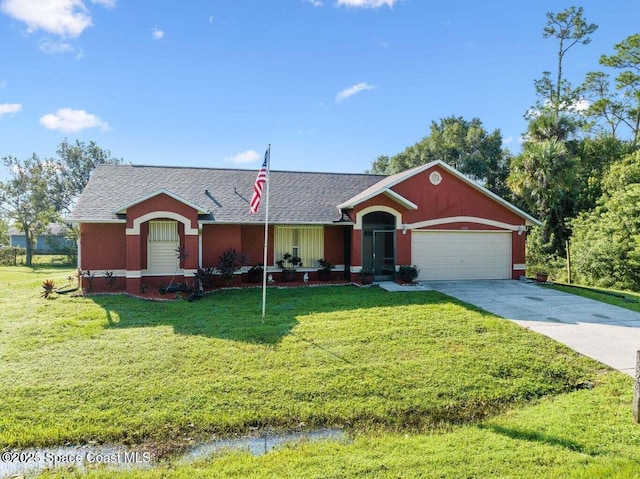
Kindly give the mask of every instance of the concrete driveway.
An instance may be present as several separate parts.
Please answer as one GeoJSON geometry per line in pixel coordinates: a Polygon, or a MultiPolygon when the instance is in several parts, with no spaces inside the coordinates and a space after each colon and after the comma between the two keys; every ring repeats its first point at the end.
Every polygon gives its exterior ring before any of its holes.
{"type": "Polygon", "coordinates": [[[636,351],[640,349],[640,314],[626,309],[543,287],[536,284],[510,280],[502,281],[444,281],[422,282],[423,286],[433,289],[471,304],[497,315],[511,320],[524,327],[547,336],[567,345],[575,351],[597,360],[631,376],[635,376],[636,351]]]}

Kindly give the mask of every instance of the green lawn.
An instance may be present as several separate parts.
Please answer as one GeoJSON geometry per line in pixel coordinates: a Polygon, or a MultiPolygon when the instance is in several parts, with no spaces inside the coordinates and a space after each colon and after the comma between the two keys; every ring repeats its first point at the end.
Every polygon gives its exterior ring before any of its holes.
{"type": "MultiPolygon", "coordinates": [[[[630,395],[633,381],[544,337],[434,292],[387,293],[378,289],[349,286],[269,290],[266,324],[260,324],[260,289],[217,292],[198,302],[150,302],[119,295],[83,297],[57,296],[48,300],[39,297],[41,280],[51,278],[62,286],[73,270],[41,266],[35,269],[0,266],[0,448],[95,442],[173,446],[217,434],[244,433],[256,429],[344,425],[355,436],[352,442],[309,443],[256,458],[234,452],[194,466],[167,466],[124,473],[127,477],[248,477],[409,477],[566,476],[569,471],[585,478],[623,468],[628,477],[640,477],[640,427],[631,424],[630,395]]],[[[109,478],[114,472],[96,473],[109,478]]]]}
{"type": "Polygon", "coordinates": [[[602,302],[622,307],[633,311],[640,312],[640,293],[601,288],[583,287],[578,287],[560,284],[546,286],[554,289],[596,300],[602,302]]]}

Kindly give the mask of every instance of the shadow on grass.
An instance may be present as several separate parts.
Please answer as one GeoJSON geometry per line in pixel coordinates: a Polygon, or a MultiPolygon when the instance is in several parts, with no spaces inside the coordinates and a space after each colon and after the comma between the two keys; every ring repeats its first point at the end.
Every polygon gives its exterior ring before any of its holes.
{"type": "Polygon", "coordinates": [[[108,327],[114,329],[171,326],[177,334],[194,335],[261,344],[276,344],[291,333],[298,323],[297,317],[308,314],[417,303],[425,304],[440,301],[446,301],[447,297],[438,293],[417,294],[413,293],[406,294],[388,293],[378,288],[362,289],[348,285],[332,287],[269,289],[267,297],[266,320],[261,323],[261,290],[254,289],[217,291],[196,302],[177,301],[147,301],[123,295],[101,295],[91,296],[91,300],[105,311],[108,327]]]}
{"type": "Polygon", "coordinates": [[[261,320],[261,310],[244,299],[239,301],[236,309],[232,310],[225,304],[220,304],[215,295],[208,296],[197,302],[177,301],[165,302],[147,301],[120,295],[93,296],[91,300],[104,309],[109,328],[114,329],[139,328],[149,328],[163,326],[171,326],[176,334],[200,336],[261,344],[276,344],[292,330],[298,322],[293,315],[281,315],[271,318],[263,324],[261,320]]]}
{"type": "Polygon", "coordinates": [[[498,425],[492,424],[490,425],[480,425],[479,428],[491,431],[498,434],[508,437],[515,440],[522,440],[540,443],[555,447],[559,446],[569,450],[578,452],[582,454],[594,455],[593,452],[581,444],[571,439],[554,437],[550,435],[534,431],[510,428],[498,425]]]}

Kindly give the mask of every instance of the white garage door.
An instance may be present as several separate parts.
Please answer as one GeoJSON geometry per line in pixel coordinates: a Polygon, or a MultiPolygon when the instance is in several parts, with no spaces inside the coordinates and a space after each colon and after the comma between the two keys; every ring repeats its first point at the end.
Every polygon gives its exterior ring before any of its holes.
{"type": "Polygon", "coordinates": [[[412,231],[412,262],[421,270],[418,279],[423,280],[504,279],[511,279],[511,232],[445,231],[412,231]]]}

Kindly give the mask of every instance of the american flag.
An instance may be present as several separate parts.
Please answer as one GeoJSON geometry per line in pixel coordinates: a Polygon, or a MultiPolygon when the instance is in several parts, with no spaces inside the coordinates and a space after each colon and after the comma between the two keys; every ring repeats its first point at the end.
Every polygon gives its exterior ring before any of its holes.
{"type": "Polygon", "coordinates": [[[264,161],[259,171],[255,182],[253,188],[253,195],[250,204],[250,210],[249,215],[257,212],[260,205],[262,196],[263,188],[266,182],[267,178],[267,166],[269,154],[269,148],[265,154],[264,161]]]}

